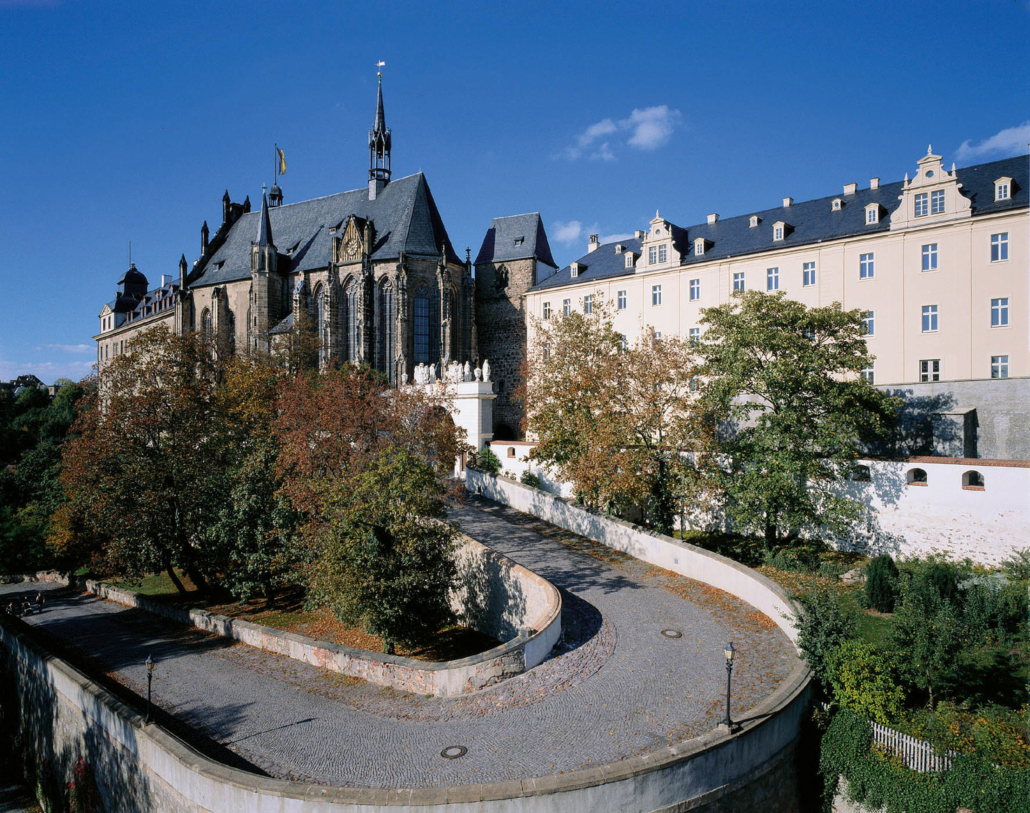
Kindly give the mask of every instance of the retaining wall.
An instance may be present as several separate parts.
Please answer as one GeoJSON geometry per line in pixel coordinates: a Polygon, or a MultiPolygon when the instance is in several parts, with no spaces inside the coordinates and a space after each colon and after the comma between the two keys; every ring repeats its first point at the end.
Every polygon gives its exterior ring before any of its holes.
{"type": "Polygon", "coordinates": [[[86,591],[123,605],[138,608],[202,630],[342,674],[358,677],[373,683],[424,695],[455,696],[472,692],[528,670],[543,661],[561,637],[561,599],[558,590],[541,577],[470,538],[461,535],[455,554],[458,567],[458,586],[450,600],[462,624],[505,643],[477,655],[447,662],[429,662],[342,646],[199,609],[187,609],[158,602],[134,592],[100,582],[85,580],[86,591]]]}
{"type": "Polygon", "coordinates": [[[795,612],[785,592],[777,584],[754,571],[728,558],[615,518],[591,512],[550,493],[470,468],[467,472],[466,486],[469,490],[625,553],[654,565],[719,588],[750,604],[767,616],[796,644],[797,632],[793,623],[795,612]]]}

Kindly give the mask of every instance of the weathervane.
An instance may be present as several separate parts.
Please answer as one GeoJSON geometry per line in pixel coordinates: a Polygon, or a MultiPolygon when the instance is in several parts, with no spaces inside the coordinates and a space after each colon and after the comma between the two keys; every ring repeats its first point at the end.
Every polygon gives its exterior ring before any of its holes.
{"type": "MultiPolygon", "coordinates": [[[[383,61],[378,61],[377,64],[377,69],[380,69],[385,66],[386,63],[383,61]]],[[[377,76],[381,79],[382,74],[381,70],[377,70],[377,76]]]]}

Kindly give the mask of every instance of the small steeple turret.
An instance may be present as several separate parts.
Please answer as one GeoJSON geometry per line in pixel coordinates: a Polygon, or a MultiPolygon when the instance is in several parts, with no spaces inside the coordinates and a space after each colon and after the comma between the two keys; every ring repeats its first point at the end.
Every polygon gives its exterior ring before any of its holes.
{"type": "Polygon", "coordinates": [[[227,189],[226,189],[222,199],[223,207],[223,223],[228,222],[231,214],[231,199],[227,189]]]}
{"type": "Polygon", "coordinates": [[[270,222],[268,197],[263,194],[262,205],[259,220],[257,238],[254,245],[263,247],[268,246],[274,246],[270,222]]]}
{"type": "Polygon", "coordinates": [[[179,264],[180,278],[180,290],[184,291],[186,287],[186,281],[188,273],[188,264],[184,254],[182,254],[179,264]]]}
{"type": "Polygon", "coordinates": [[[392,144],[391,131],[385,124],[385,116],[382,93],[381,72],[377,75],[379,79],[377,105],[373,127],[369,132],[369,147],[370,157],[369,180],[369,199],[374,200],[379,192],[389,183],[391,172],[391,150],[392,144]]]}
{"type": "Polygon", "coordinates": [[[201,256],[205,257],[207,256],[209,240],[209,228],[206,219],[203,223],[201,230],[201,256]]]}

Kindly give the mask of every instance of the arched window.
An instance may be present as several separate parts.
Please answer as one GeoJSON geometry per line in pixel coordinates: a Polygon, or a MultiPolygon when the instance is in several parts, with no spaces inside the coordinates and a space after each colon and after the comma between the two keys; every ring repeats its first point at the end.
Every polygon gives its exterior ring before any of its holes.
{"type": "Polygon", "coordinates": [[[454,286],[450,286],[450,342],[449,353],[452,359],[456,360],[460,359],[462,355],[461,346],[461,308],[457,290],[454,286]]]}
{"type": "Polygon", "coordinates": [[[962,487],[966,490],[984,490],[985,482],[983,475],[979,472],[975,470],[966,471],[962,476],[962,487]]]}
{"type": "Polygon", "coordinates": [[[926,471],[920,468],[909,469],[906,475],[906,480],[908,485],[921,486],[927,486],[928,480],[926,471]]]}
{"type": "Polygon", "coordinates": [[[213,335],[212,318],[210,309],[204,307],[201,317],[201,328],[204,338],[209,341],[212,339],[213,335]]]}
{"type": "Polygon", "coordinates": [[[232,311],[227,309],[226,314],[225,333],[224,338],[225,352],[229,355],[233,355],[235,351],[236,328],[234,315],[232,311]]]}
{"type": "Polygon", "coordinates": [[[387,375],[390,382],[394,383],[395,373],[393,361],[395,353],[394,348],[394,296],[392,284],[384,280],[380,287],[379,296],[377,366],[379,370],[387,375]]]}
{"type": "Polygon", "coordinates": [[[360,356],[359,352],[360,344],[358,310],[358,287],[356,281],[352,279],[345,284],[345,315],[346,359],[352,363],[357,364],[360,356]]]}
{"type": "Polygon", "coordinates": [[[416,364],[430,364],[430,294],[428,285],[421,283],[416,289],[413,300],[414,360],[416,364]]]}
{"type": "Polygon", "coordinates": [[[507,453],[507,457],[510,458],[515,458],[516,456],[516,451],[515,447],[508,447],[507,453]]]}
{"type": "Polygon", "coordinates": [[[328,322],[326,316],[325,290],[321,283],[315,287],[314,295],[315,317],[315,326],[318,338],[319,367],[325,366],[327,358],[328,336],[328,322]]]}

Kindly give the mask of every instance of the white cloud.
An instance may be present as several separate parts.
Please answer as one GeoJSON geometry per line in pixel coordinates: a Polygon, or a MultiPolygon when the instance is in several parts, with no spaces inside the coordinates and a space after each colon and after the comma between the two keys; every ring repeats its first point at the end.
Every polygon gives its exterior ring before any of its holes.
{"type": "Polygon", "coordinates": [[[575,138],[574,143],[564,149],[560,155],[569,160],[576,160],[586,154],[593,160],[615,161],[615,148],[624,145],[637,149],[648,151],[655,150],[668,142],[673,132],[682,120],[682,113],[665,104],[641,109],[634,109],[628,117],[616,120],[609,117],[589,126],[575,138]],[[602,138],[606,140],[594,146],[602,138]],[[610,137],[617,136],[618,140],[610,137]]]}
{"type": "Polygon", "coordinates": [[[601,244],[606,244],[616,242],[624,241],[634,238],[634,233],[614,233],[616,234],[605,235],[601,235],[600,240],[601,244]]]}
{"type": "Polygon", "coordinates": [[[49,349],[62,351],[68,353],[75,353],[79,354],[84,353],[96,353],[96,345],[79,344],[75,345],[59,344],[48,344],[44,346],[49,349]]]}
{"type": "Polygon", "coordinates": [[[582,224],[578,221],[574,220],[567,223],[557,221],[553,222],[551,235],[554,240],[568,245],[577,242],[583,232],[582,224]]]}
{"type": "Polygon", "coordinates": [[[985,156],[1007,157],[1026,153],[1028,144],[1030,140],[1030,120],[1017,126],[1004,129],[975,145],[969,140],[964,141],[957,150],[955,157],[957,161],[964,161],[985,156]]]}
{"type": "Polygon", "coordinates": [[[34,374],[45,383],[52,383],[55,379],[64,377],[77,381],[89,374],[92,370],[93,361],[47,362],[16,362],[0,360],[0,380],[11,380],[22,374],[34,374]]]}

